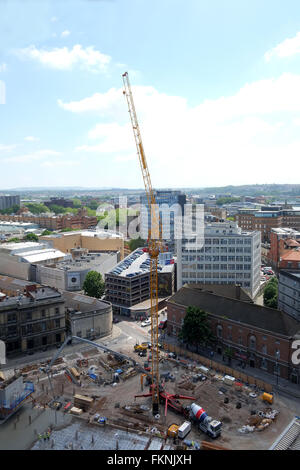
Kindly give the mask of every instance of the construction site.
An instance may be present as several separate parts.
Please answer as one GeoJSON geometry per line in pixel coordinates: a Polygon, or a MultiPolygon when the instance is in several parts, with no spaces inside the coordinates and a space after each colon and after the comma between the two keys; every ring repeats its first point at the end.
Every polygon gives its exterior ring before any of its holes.
{"type": "MultiPolygon", "coordinates": [[[[35,425],[35,438],[29,447],[35,449],[120,449],[143,450],[260,449],[269,449],[295,417],[295,413],[273,394],[268,393],[254,385],[242,383],[235,378],[205,367],[199,362],[185,358],[174,357],[167,351],[161,348],[159,365],[160,377],[160,399],[159,412],[153,416],[151,385],[151,374],[145,368],[145,358],[139,350],[119,351],[133,361],[127,360],[117,354],[103,351],[91,346],[81,351],[55,358],[49,371],[49,361],[29,365],[15,372],[34,385],[34,391],[27,399],[32,411],[43,413],[48,410],[56,411],[58,425],[44,422],[42,426],[35,425]],[[201,415],[211,419],[210,423],[220,423],[216,437],[210,434],[209,426],[200,428],[201,415]],[[190,423],[186,434],[180,434],[183,423],[190,423]]],[[[17,418],[12,415],[11,420],[17,425],[17,418]]],[[[152,351],[147,347],[146,356],[152,351]]]]}
{"type": "MultiPolygon", "coordinates": [[[[268,385],[241,375],[220,370],[217,365],[208,364],[196,357],[182,356],[168,350],[167,345],[159,344],[158,285],[158,255],[166,250],[162,238],[161,223],[144,151],[127,72],[123,76],[124,92],[128,106],[148,202],[151,212],[151,228],[148,240],[151,312],[149,321],[151,343],[136,344],[133,348],[129,344],[115,351],[86,339],[72,336],[66,340],[52,358],[44,362],[34,363],[13,371],[18,381],[22,377],[31,387],[27,394],[23,393],[18,403],[26,399],[26,406],[30,405],[32,410],[23,432],[28,432],[33,425],[33,437],[27,448],[42,450],[89,449],[142,450],[255,450],[270,449],[295,419],[295,411],[277,396],[268,385]],[[68,354],[62,355],[64,346],[73,339],[90,344],[84,349],[68,354]],[[51,417],[40,422],[37,417],[51,409],[51,417]],[[36,421],[32,421],[32,415],[36,414],[36,421]]],[[[23,411],[2,401],[2,413],[7,421],[0,427],[0,434],[10,418],[16,431],[20,425],[19,421],[23,411]]],[[[292,437],[288,447],[297,441],[300,431],[297,417],[292,437]]],[[[5,390],[5,376],[1,387],[5,390]]]]}

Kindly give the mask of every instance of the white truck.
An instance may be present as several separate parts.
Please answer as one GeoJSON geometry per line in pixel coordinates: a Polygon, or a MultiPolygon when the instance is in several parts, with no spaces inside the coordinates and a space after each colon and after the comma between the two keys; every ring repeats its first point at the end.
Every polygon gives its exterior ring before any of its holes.
{"type": "Polygon", "coordinates": [[[221,433],[222,422],[214,419],[207,415],[204,409],[195,403],[192,403],[189,408],[190,414],[190,418],[198,424],[198,428],[209,436],[213,438],[217,438],[221,433]]]}
{"type": "Polygon", "coordinates": [[[191,422],[187,421],[185,421],[178,429],[178,436],[180,439],[184,439],[187,434],[191,431],[191,422]]]}

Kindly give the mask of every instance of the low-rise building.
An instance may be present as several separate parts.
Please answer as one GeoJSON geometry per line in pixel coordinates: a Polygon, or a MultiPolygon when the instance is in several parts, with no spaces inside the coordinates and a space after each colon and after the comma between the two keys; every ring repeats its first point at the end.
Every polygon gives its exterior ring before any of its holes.
{"type": "Polygon", "coordinates": [[[107,251],[110,252],[115,251],[119,252],[122,260],[124,257],[124,238],[122,234],[117,233],[106,230],[87,230],[83,231],[69,232],[44,236],[40,236],[40,240],[46,242],[52,246],[52,247],[65,253],[71,253],[74,248],[82,248],[94,252],[103,252],[107,251]]]}
{"type": "Polygon", "coordinates": [[[112,333],[113,319],[111,303],[106,301],[75,293],[65,292],[62,294],[66,304],[66,329],[68,335],[76,336],[92,340],[106,336],[112,333]]]}
{"type": "Polygon", "coordinates": [[[116,266],[120,259],[120,252],[112,252],[96,253],[90,252],[82,253],[74,258],[49,265],[36,265],[36,280],[39,284],[46,285],[57,288],[61,290],[72,291],[81,291],[87,274],[92,270],[100,273],[102,277],[116,266]]]}
{"type": "Polygon", "coordinates": [[[51,346],[59,345],[65,340],[65,313],[64,300],[62,296],[57,290],[47,287],[39,287],[33,285],[25,287],[25,292],[17,296],[9,297],[5,297],[0,303],[0,339],[5,342],[7,355],[32,353],[38,350],[44,349],[51,346]]]}
{"type": "Polygon", "coordinates": [[[293,363],[292,356],[294,351],[292,347],[293,341],[300,338],[300,326],[299,321],[279,310],[261,306],[245,300],[237,299],[230,293],[219,295],[212,287],[210,292],[208,286],[204,289],[195,285],[185,285],[167,301],[167,333],[172,336],[177,336],[182,327],[188,307],[198,307],[207,313],[212,332],[215,337],[214,349],[216,353],[224,355],[226,350],[231,350],[233,359],[238,360],[253,368],[257,368],[274,375],[291,381],[295,383],[300,383],[300,366],[293,363]]]}
{"type": "Polygon", "coordinates": [[[47,243],[29,242],[21,242],[17,243],[5,243],[0,245],[0,273],[6,275],[26,280],[30,280],[34,279],[34,274],[32,274],[32,266],[40,264],[48,264],[57,262],[67,258],[66,254],[54,248],[50,247],[47,243]]]}
{"type": "Polygon", "coordinates": [[[300,269],[300,232],[287,227],[282,227],[280,228],[272,228],[270,234],[270,245],[267,256],[267,262],[277,271],[281,269],[300,269]]]}

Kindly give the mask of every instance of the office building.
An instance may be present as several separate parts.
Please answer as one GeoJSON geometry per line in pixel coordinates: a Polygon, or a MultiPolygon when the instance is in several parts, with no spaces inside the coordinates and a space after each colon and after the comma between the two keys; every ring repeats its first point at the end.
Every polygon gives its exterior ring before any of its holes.
{"type": "MultiPolygon", "coordinates": [[[[105,299],[112,303],[114,313],[129,316],[136,318],[147,316],[150,311],[150,273],[149,275],[150,259],[149,254],[146,248],[141,248],[136,250],[128,256],[111,271],[105,275],[105,284],[106,288],[105,295],[105,299]]],[[[163,302],[163,300],[174,292],[175,267],[174,263],[174,259],[171,253],[163,253],[159,260],[158,271],[158,294],[159,302],[163,302]]]]}
{"type": "Polygon", "coordinates": [[[260,267],[261,261],[260,232],[247,232],[240,229],[235,222],[217,222],[213,223],[205,224],[202,237],[189,239],[184,238],[177,241],[178,248],[177,253],[177,289],[181,288],[185,283],[218,284],[237,284],[246,289],[250,294],[253,299],[258,292],[260,285],[260,267]]]}
{"type": "MultiPolygon", "coordinates": [[[[175,239],[175,220],[176,216],[182,216],[184,213],[184,207],[186,203],[186,195],[180,191],[162,190],[154,191],[156,203],[158,207],[162,224],[162,237],[166,242],[168,247],[168,251],[175,253],[176,248],[175,239]]],[[[140,213],[141,239],[148,240],[148,232],[151,227],[151,216],[147,198],[146,195],[142,195],[140,199],[141,206],[140,213]]]]}
{"type": "Polygon", "coordinates": [[[299,231],[300,231],[300,207],[272,206],[262,206],[261,209],[239,209],[238,214],[236,214],[236,220],[239,226],[244,230],[258,230],[261,232],[262,242],[270,242],[270,236],[272,228],[279,228],[284,227],[299,231]]]}
{"type": "Polygon", "coordinates": [[[299,321],[300,321],[300,271],[293,271],[281,270],[279,274],[278,291],[278,308],[287,314],[299,321]]]}
{"type": "Polygon", "coordinates": [[[0,195],[0,210],[4,210],[9,209],[14,206],[20,206],[20,196],[18,195],[13,195],[15,196],[9,195],[0,195]]]}

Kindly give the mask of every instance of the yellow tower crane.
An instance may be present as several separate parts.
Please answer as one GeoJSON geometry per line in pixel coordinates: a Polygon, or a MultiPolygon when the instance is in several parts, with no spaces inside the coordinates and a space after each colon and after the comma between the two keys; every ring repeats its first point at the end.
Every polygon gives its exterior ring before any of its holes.
{"type": "Polygon", "coordinates": [[[162,232],[159,211],[156,202],[142,141],[130,84],[127,71],[122,76],[124,85],[124,89],[123,93],[126,97],[136,145],[143,178],[149,208],[151,217],[151,226],[149,230],[148,245],[150,260],[150,291],[151,313],[151,340],[152,362],[151,374],[152,378],[152,406],[153,414],[156,415],[159,410],[159,359],[158,336],[158,262],[159,251],[162,251],[162,232]]]}

